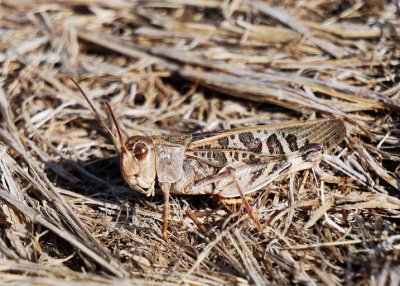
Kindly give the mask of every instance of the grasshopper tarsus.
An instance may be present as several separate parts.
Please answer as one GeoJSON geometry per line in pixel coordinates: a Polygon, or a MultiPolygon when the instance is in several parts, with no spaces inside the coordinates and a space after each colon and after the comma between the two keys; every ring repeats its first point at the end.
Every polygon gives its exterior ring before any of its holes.
{"type": "Polygon", "coordinates": [[[188,217],[195,223],[199,230],[205,237],[210,238],[211,236],[211,234],[209,230],[201,223],[197,217],[194,212],[193,212],[188,209],[187,208],[186,212],[185,212],[188,217]]]}
{"type": "Polygon", "coordinates": [[[164,230],[164,225],[163,227],[162,236],[164,240],[166,243],[166,244],[170,245],[172,242],[168,235],[167,230],[164,230]]]}

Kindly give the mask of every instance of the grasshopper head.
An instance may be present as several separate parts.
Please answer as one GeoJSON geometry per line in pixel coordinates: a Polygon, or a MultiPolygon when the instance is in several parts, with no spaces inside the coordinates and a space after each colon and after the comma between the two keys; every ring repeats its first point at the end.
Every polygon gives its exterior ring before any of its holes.
{"type": "Polygon", "coordinates": [[[106,101],[106,105],[114,123],[117,131],[116,136],[99,113],[94,106],[83,90],[75,80],[71,79],[88,103],[90,107],[100,122],[112,138],[114,143],[119,150],[121,155],[120,160],[120,165],[122,174],[125,180],[131,188],[142,193],[151,194],[156,177],[156,168],[154,144],[151,139],[143,136],[135,136],[128,139],[126,143],[124,143],[121,131],[117,121],[109,104],[106,101]]]}
{"type": "Polygon", "coordinates": [[[134,136],[129,138],[121,151],[120,164],[122,174],[125,180],[130,187],[142,193],[146,193],[149,188],[153,187],[156,177],[156,159],[154,146],[152,141],[150,138],[143,136],[134,136]]]}

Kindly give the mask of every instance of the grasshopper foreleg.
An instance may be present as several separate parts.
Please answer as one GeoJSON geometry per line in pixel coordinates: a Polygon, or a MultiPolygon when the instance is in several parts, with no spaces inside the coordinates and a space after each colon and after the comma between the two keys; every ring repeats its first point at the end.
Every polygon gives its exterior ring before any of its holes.
{"type": "Polygon", "coordinates": [[[164,201],[163,216],[163,220],[162,235],[165,241],[169,244],[171,241],[168,235],[168,231],[167,233],[168,228],[169,210],[169,206],[170,192],[171,184],[169,183],[164,183],[160,185],[164,195],[164,201]]]}

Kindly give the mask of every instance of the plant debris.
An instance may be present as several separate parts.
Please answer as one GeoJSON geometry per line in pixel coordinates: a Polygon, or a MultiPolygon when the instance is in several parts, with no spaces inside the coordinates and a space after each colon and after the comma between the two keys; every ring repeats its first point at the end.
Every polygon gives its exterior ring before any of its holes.
{"type": "Polygon", "coordinates": [[[1,18],[0,145],[0,285],[83,285],[137,284],[146,285],[286,285],[292,283],[312,285],[390,285],[400,285],[400,195],[400,111],[400,5],[398,1],[282,1],[221,1],[213,0],[105,1],[97,0],[17,1],[3,0],[0,5],[1,18]],[[175,196],[171,198],[170,246],[161,239],[162,196],[148,197],[134,192],[126,186],[119,171],[117,151],[70,78],[77,80],[104,117],[108,118],[104,101],[109,102],[126,138],[135,135],[178,134],[328,117],[343,118],[347,129],[346,139],[336,148],[324,154],[320,168],[301,172],[276,181],[257,193],[249,201],[265,228],[260,232],[239,205],[223,204],[208,196],[175,196]]]}

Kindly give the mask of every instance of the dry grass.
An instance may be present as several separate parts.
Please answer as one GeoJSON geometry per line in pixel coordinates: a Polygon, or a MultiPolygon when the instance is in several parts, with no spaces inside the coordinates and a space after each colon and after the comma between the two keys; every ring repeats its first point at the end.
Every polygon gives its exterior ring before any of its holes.
{"type": "Polygon", "coordinates": [[[0,185],[0,283],[10,285],[78,285],[178,284],[208,285],[287,284],[292,283],[338,285],[346,284],[400,285],[399,177],[400,33],[400,5],[398,1],[287,1],[279,8],[270,1],[213,0],[107,1],[96,0],[20,1],[3,0],[0,5],[1,68],[0,185]],[[104,109],[103,100],[109,101],[126,136],[206,131],[298,119],[304,120],[332,116],[345,119],[348,133],[345,141],[325,156],[316,183],[312,172],[305,171],[274,183],[258,193],[251,202],[260,220],[268,225],[261,233],[238,206],[225,206],[208,197],[176,197],[172,198],[171,245],[165,244],[160,235],[162,196],[151,198],[136,194],[125,185],[120,174],[115,148],[72,83],[70,77],[77,79],[98,108],[104,109]]]}

